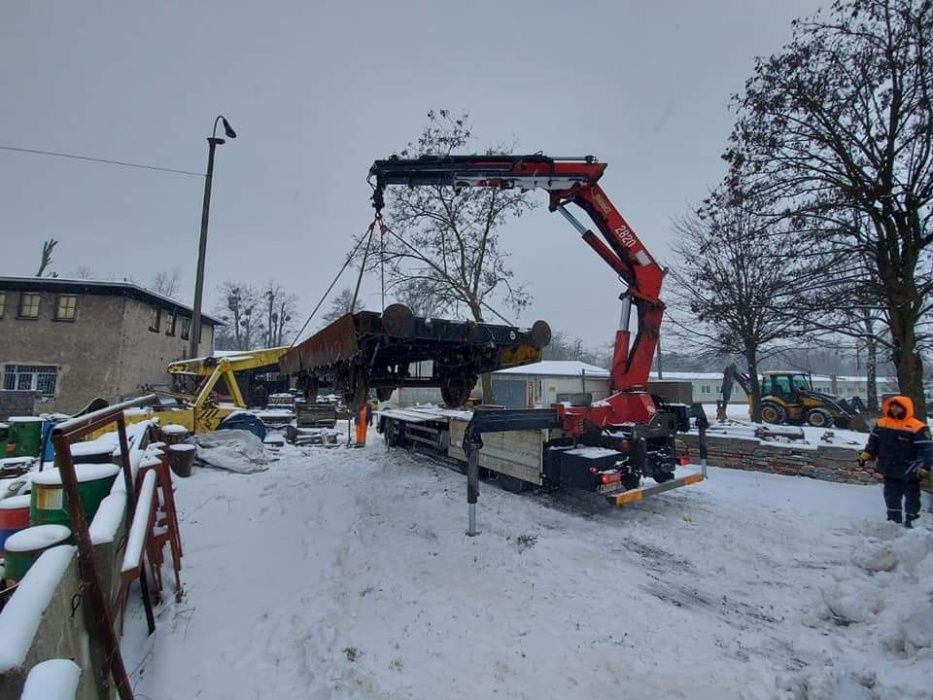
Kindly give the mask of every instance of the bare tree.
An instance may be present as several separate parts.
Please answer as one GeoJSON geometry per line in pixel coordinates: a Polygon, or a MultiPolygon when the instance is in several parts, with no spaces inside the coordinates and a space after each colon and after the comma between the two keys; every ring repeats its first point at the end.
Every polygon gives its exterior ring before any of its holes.
{"type": "Polygon", "coordinates": [[[228,281],[221,286],[221,299],[217,307],[217,316],[227,325],[218,333],[215,344],[218,349],[249,350],[254,348],[257,337],[262,335],[260,296],[252,286],[228,281]]]}
{"type": "Polygon", "coordinates": [[[180,269],[177,267],[169,271],[161,271],[154,276],[150,285],[151,290],[163,296],[173,299],[178,299],[180,290],[180,269]]]}
{"type": "Polygon", "coordinates": [[[795,330],[779,307],[793,292],[799,271],[795,267],[794,259],[785,255],[783,245],[786,241],[768,228],[767,223],[739,208],[726,206],[728,196],[717,192],[698,214],[689,216],[676,226],[682,238],[674,248],[681,260],[672,272],[676,284],[673,293],[675,311],[692,320],[682,323],[680,337],[695,346],[724,355],[736,355],[744,358],[751,381],[751,420],[758,422],[761,418],[761,395],[758,371],[763,355],[779,341],[794,336],[795,330]]]}
{"type": "Polygon", "coordinates": [[[297,307],[297,296],[289,292],[281,285],[271,280],[261,294],[266,314],[264,325],[265,343],[267,347],[282,346],[285,333],[291,330],[297,307]]]}
{"type": "MultiPolygon", "coordinates": [[[[508,265],[508,254],[500,247],[499,230],[509,219],[520,216],[532,206],[525,193],[516,190],[431,186],[411,188],[391,188],[387,193],[387,212],[395,235],[384,235],[385,254],[379,256],[386,264],[387,288],[410,298],[432,300],[433,313],[457,315],[464,314],[476,322],[485,322],[494,301],[504,301],[513,311],[520,312],[530,301],[527,291],[515,281],[514,273],[508,265]]],[[[456,116],[443,109],[427,113],[428,122],[418,139],[400,153],[401,157],[418,157],[426,155],[450,155],[469,146],[474,139],[468,115],[456,116]]],[[[488,375],[483,377],[484,401],[493,402],[491,381],[488,375]]]]}
{"type": "MultiPolygon", "coordinates": [[[[52,254],[55,247],[58,243],[58,241],[54,239],[49,239],[43,243],[42,253],[41,254],[40,265],[36,274],[36,277],[41,277],[45,276],[47,270],[51,264],[52,260],[52,254]]],[[[53,277],[57,277],[58,273],[50,273],[49,276],[53,277]]]]}
{"type": "Polygon", "coordinates": [[[900,390],[914,398],[918,412],[924,412],[923,370],[917,326],[929,312],[933,280],[930,263],[933,182],[933,4],[928,0],[836,0],[828,11],[794,23],[792,40],[779,54],[756,61],[755,72],[736,101],[739,116],[726,157],[733,176],[743,179],[762,198],[780,203],[777,214],[792,218],[797,228],[809,236],[809,244],[836,258],[867,261],[874,287],[883,304],[900,390]],[[850,226],[853,215],[866,225],[850,226]]]}
{"type": "Polygon", "coordinates": [[[361,300],[357,299],[355,305],[353,303],[353,290],[346,288],[339,292],[331,301],[328,311],[321,316],[324,325],[331,323],[344,315],[348,313],[355,313],[366,308],[361,300]]]}
{"type": "Polygon", "coordinates": [[[74,274],[75,278],[83,280],[90,280],[95,279],[95,275],[92,269],[89,266],[83,265],[77,268],[74,274]]]}

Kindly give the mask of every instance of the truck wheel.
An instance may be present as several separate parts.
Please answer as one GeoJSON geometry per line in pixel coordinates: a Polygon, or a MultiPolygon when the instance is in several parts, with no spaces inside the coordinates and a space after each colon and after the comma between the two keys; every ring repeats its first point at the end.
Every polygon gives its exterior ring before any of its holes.
{"type": "Polygon", "coordinates": [[[763,422],[773,424],[782,424],[785,422],[787,417],[786,412],[783,407],[778,404],[771,402],[763,402],[761,409],[761,417],[763,422]]]}
{"type": "Polygon", "coordinates": [[[805,419],[808,424],[813,427],[824,428],[830,427],[833,423],[832,415],[824,409],[815,408],[808,411],[805,415],[805,419]]]}
{"type": "Polygon", "coordinates": [[[501,488],[510,493],[520,493],[526,489],[527,482],[507,474],[497,473],[496,478],[501,488]]]}

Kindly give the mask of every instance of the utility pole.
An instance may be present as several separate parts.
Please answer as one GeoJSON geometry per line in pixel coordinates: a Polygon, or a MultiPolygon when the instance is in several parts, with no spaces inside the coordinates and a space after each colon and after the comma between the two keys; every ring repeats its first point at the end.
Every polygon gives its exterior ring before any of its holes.
{"type": "Polygon", "coordinates": [[[199,347],[201,332],[201,312],[209,215],[215,152],[215,146],[226,143],[225,139],[216,137],[218,124],[222,122],[226,136],[231,139],[236,137],[236,133],[223,116],[218,116],[215,120],[212,136],[207,139],[209,146],[208,160],[202,208],[201,224],[194,300],[189,341],[189,359],[199,356],[199,347]]]}

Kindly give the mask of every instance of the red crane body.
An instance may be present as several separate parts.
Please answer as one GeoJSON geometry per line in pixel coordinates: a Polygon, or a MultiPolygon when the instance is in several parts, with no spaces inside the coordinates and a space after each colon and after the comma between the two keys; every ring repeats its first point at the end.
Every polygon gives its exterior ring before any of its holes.
{"type": "Polygon", "coordinates": [[[561,212],[574,226],[588,245],[605,261],[628,287],[622,294],[622,321],[616,334],[610,378],[612,393],[608,398],[588,406],[556,406],[565,431],[572,435],[581,435],[586,429],[649,423],[658,411],[646,388],[665,307],[659,298],[664,272],[647,250],[632,228],[597,184],[607,165],[592,158],[558,159],[537,155],[517,155],[424,157],[416,159],[392,158],[375,162],[369,174],[375,178],[374,206],[380,212],[383,202],[383,188],[388,185],[517,188],[523,190],[542,189],[549,193],[549,210],[561,212]],[[586,211],[595,225],[599,235],[578,221],[564,206],[570,202],[586,211]],[[630,330],[631,306],[636,308],[637,330],[633,341],[630,330]]]}

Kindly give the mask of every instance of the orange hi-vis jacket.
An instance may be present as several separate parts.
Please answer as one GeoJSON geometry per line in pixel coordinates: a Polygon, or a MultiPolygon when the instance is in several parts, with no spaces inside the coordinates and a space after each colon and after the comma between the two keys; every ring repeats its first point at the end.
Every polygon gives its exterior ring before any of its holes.
{"type": "Polygon", "coordinates": [[[884,401],[882,408],[882,417],[878,419],[869,437],[865,450],[877,460],[876,469],[887,478],[904,479],[917,479],[919,468],[929,469],[933,461],[933,439],[928,425],[914,417],[913,401],[907,396],[895,396],[884,401]],[[895,403],[901,405],[905,410],[905,418],[895,419],[889,415],[890,406],[895,403]]]}

